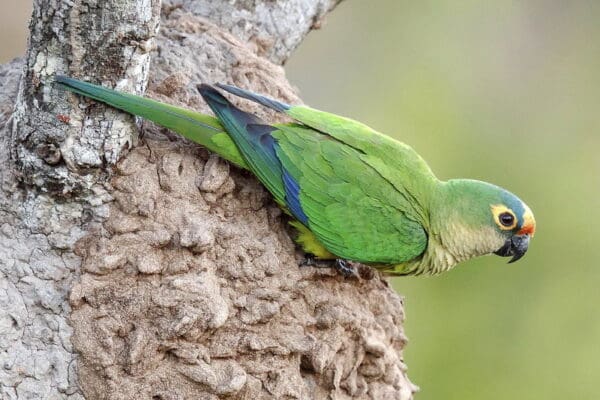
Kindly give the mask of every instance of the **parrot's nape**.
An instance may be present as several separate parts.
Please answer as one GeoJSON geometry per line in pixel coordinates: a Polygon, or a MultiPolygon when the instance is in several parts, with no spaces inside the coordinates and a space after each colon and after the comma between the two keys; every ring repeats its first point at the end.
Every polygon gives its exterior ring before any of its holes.
{"type": "Polygon", "coordinates": [[[174,131],[204,146],[240,167],[250,170],[273,196],[275,200],[293,219],[291,223],[297,230],[296,241],[304,251],[320,260],[331,260],[331,264],[345,273],[349,272],[346,260],[367,264],[394,275],[436,274],[447,270],[461,262],[477,256],[493,253],[516,261],[524,255],[535,232],[535,219],[529,207],[511,192],[485,182],[464,179],[438,180],[423,159],[410,147],[353,120],[303,106],[290,105],[229,85],[217,85],[220,89],[285,114],[296,122],[271,124],[236,107],[211,85],[199,85],[199,91],[217,118],[58,75],[55,80],[66,89],[150,120],[174,131]]]}

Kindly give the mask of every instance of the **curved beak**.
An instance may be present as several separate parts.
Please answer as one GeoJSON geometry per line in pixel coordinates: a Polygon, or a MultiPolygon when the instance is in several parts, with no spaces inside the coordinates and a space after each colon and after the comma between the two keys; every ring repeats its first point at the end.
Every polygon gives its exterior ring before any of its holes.
{"type": "Polygon", "coordinates": [[[512,263],[518,260],[524,256],[528,249],[530,238],[529,233],[524,235],[517,235],[513,236],[507,240],[501,248],[494,252],[494,254],[504,257],[508,257],[512,256],[512,258],[508,263],[512,263]]]}

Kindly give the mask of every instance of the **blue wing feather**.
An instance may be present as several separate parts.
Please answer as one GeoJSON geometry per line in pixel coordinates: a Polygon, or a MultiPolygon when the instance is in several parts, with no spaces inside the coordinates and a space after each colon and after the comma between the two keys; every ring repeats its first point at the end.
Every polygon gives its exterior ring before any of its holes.
{"type": "Polygon", "coordinates": [[[302,207],[299,196],[300,196],[300,187],[297,181],[290,175],[288,171],[284,169],[283,172],[283,180],[285,188],[286,196],[286,203],[289,209],[296,218],[306,226],[308,226],[308,217],[305,213],[302,207]]]}
{"type": "Polygon", "coordinates": [[[304,224],[308,225],[308,218],[302,208],[299,197],[300,189],[298,183],[284,168],[276,152],[276,141],[271,133],[279,129],[264,123],[254,115],[245,112],[235,107],[215,89],[207,85],[201,85],[198,90],[219,119],[238,147],[251,169],[274,196],[279,203],[285,204],[294,217],[304,224]]]}
{"type": "Polygon", "coordinates": [[[260,119],[237,108],[215,89],[208,85],[203,84],[198,87],[199,92],[215,114],[240,151],[251,170],[268,189],[279,203],[283,204],[285,200],[285,191],[282,179],[282,166],[274,150],[275,141],[270,133],[278,128],[262,123],[260,119]]]}
{"type": "Polygon", "coordinates": [[[232,85],[222,84],[217,84],[216,86],[232,94],[242,98],[256,102],[266,107],[277,111],[284,112],[290,109],[292,107],[287,104],[270,98],[262,95],[257,94],[252,92],[232,85]]]}

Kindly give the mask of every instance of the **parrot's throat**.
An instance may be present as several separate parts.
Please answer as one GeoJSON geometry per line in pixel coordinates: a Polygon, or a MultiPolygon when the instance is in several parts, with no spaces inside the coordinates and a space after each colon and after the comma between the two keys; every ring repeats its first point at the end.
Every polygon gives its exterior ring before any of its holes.
{"type": "Polygon", "coordinates": [[[427,250],[428,255],[426,255],[429,260],[432,273],[436,273],[443,272],[453,267],[457,264],[472,258],[492,253],[500,247],[504,239],[491,227],[481,227],[477,229],[458,223],[454,223],[446,226],[430,239],[430,245],[427,250]]]}
{"type": "Polygon", "coordinates": [[[504,240],[496,231],[493,227],[480,227],[476,229],[458,224],[451,224],[444,234],[440,236],[443,246],[449,253],[453,255],[457,263],[479,256],[489,254],[501,247],[504,240]]]}
{"type": "Polygon", "coordinates": [[[477,231],[458,225],[454,225],[446,231],[439,234],[430,234],[427,249],[420,258],[403,266],[402,269],[405,274],[414,275],[428,274],[435,275],[447,271],[459,263],[481,255],[488,254],[498,247],[498,240],[495,233],[490,228],[490,232],[485,232],[477,231]]]}
{"type": "Polygon", "coordinates": [[[420,258],[402,266],[403,273],[413,275],[430,274],[434,275],[447,271],[462,262],[478,256],[491,253],[493,250],[498,248],[500,239],[491,228],[485,232],[478,230],[474,230],[458,224],[454,224],[443,231],[436,233],[430,234],[427,249],[420,258]]]}

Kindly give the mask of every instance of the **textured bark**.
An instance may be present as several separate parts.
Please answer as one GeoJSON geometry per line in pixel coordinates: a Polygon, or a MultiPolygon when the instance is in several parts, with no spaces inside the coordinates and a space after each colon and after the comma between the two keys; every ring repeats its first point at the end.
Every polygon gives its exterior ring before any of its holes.
{"type": "MultiPolygon", "coordinates": [[[[133,92],[141,92],[148,82],[148,96],[208,112],[194,88],[198,82],[229,82],[292,102],[300,102],[280,66],[312,27],[339,1],[331,0],[164,1],[161,28],[157,34],[159,11],[158,1],[129,0],[60,2],[37,0],[27,58],[0,67],[1,196],[0,201],[0,362],[0,398],[173,399],[261,398],[313,398],[410,399],[415,388],[407,379],[401,353],[405,343],[402,301],[379,275],[372,280],[344,279],[331,271],[299,267],[285,218],[256,180],[201,148],[145,122],[140,140],[134,118],[57,90],[49,80],[54,73],[66,73],[133,92]],[[12,118],[21,67],[25,68],[12,118]]],[[[244,107],[265,116],[267,112],[245,102],[244,107]]]]}

